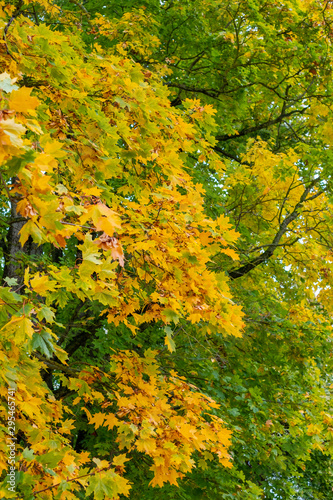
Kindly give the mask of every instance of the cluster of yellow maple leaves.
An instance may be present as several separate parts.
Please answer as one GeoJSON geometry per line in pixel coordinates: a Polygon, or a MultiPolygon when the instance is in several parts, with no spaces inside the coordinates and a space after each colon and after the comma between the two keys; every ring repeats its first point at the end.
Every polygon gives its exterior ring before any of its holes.
{"type": "MultiPolygon", "coordinates": [[[[218,250],[237,260],[237,254],[228,246],[238,238],[225,217],[209,220],[203,210],[202,187],[194,184],[186,171],[184,152],[200,151],[201,157],[219,168],[219,161],[211,149],[213,142],[208,132],[205,138],[196,125],[197,121],[212,124],[212,109],[188,100],[186,115],[171,108],[165,88],[148,72],[127,58],[100,51],[87,56],[75,33],[56,34],[45,25],[34,25],[26,15],[17,18],[6,34],[0,57],[4,70],[0,77],[1,109],[0,130],[1,188],[7,203],[15,204],[17,212],[26,222],[21,231],[21,246],[30,238],[39,245],[46,243],[65,248],[69,239],[75,237],[81,256],[73,268],[50,264],[45,271],[25,268],[23,294],[16,293],[13,287],[2,287],[0,299],[1,314],[0,391],[4,400],[9,382],[17,386],[17,431],[24,437],[25,449],[17,442],[18,468],[33,481],[34,495],[64,490],[60,498],[75,498],[75,491],[83,486],[89,495],[96,486],[96,473],[105,486],[105,498],[115,498],[130,491],[128,483],[122,476],[127,455],[118,455],[108,462],[73,451],[67,436],[74,424],[63,415],[72,411],[49,394],[39,372],[44,366],[32,343],[33,336],[47,338],[64,370],[62,383],[78,393],[75,403],[98,402],[103,410],[93,415],[85,408],[90,424],[116,429],[119,448],[128,451],[135,449],[152,457],[153,485],[173,484],[194,466],[193,453],[199,451],[204,461],[217,454],[223,466],[230,466],[228,451],[229,433],[222,421],[211,412],[217,406],[175,373],[168,378],[160,374],[153,353],[148,352],[143,360],[133,353],[119,353],[113,357],[116,368],[103,375],[113,379],[114,399],[92,388],[99,379],[98,369],[94,375],[71,370],[52,330],[56,310],[74,297],[84,300],[97,300],[105,306],[109,322],[126,324],[134,333],[141,322],[160,321],[165,326],[184,317],[193,323],[203,321],[228,333],[239,336],[243,325],[240,307],[232,302],[226,279],[209,271],[206,264],[218,250]],[[25,85],[24,78],[40,80],[34,91],[25,85]],[[118,189],[113,188],[110,180],[118,181],[118,189]]],[[[0,455],[2,471],[7,467],[5,425],[0,426],[0,455]]],[[[0,12],[1,29],[8,25],[15,8],[3,3],[0,12]]],[[[166,345],[173,351],[172,329],[166,326],[166,345]]],[[[49,15],[57,11],[57,7],[41,2],[49,15]]],[[[0,498],[8,496],[5,484],[0,491],[0,498]]],[[[6,419],[6,404],[0,408],[2,419],[6,419]]]]}

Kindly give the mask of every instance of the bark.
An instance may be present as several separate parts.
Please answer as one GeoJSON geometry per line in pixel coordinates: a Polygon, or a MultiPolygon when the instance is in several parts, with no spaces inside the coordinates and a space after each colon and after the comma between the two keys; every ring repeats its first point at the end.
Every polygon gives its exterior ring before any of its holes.
{"type": "Polygon", "coordinates": [[[23,254],[30,255],[35,255],[37,256],[42,254],[42,246],[38,246],[30,237],[23,247],[20,242],[20,231],[27,221],[26,219],[18,214],[16,209],[18,200],[12,197],[10,202],[11,206],[11,216],[9,224],[9,228],[7,234],[7,241],[3,246],[5,262],[2,280],[2,285],[4,285],[4,278],[16,278],[19,287],[23,285],[24,275],[24,269],[23,254]]]}
{"type": "Polygon", "coordinates": [[[11,204],[11,217],[9,229],[7,235],[7,241],[4,247],[5,253],[5,265],[2,279],[7,278],[16,278],[19,285],[23,284],[23,273],[22,264],[19,258],[21,252],[25,252],[26,248],[23,249],[19,240],[20,238],[20,231],[25,223],[26,222],[16,211],[17,202],[12,197],[11,204]]]}

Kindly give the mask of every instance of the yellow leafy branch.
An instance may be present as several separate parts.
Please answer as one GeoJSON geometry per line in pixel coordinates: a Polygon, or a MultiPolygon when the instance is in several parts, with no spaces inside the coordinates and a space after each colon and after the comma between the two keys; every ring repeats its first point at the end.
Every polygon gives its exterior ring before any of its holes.
{"type": "MultiPolygon", "coordinates": [[[[80,476],[70,479],[69,480],[67,477],[66,482],[74,482],[86,477],[92,476],[100,472],[108,470],[111,468],[111,465],[108,466],[100,469],[97,469],[93,472],[80,476]]],[[[53,485],[52,485],[41,490],[35,491],[34,494],[35,495],[46,491],[54,488],[60,486],[61,483],[57,483],[53,485]]]]}

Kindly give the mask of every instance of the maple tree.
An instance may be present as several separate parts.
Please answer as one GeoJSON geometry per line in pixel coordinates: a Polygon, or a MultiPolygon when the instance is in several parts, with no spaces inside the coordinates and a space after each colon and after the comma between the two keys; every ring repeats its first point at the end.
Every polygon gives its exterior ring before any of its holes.
{"type": "Polygon", "coordinates": [[[23,0],[1,3],[0,146],[2,285],[0,292],[1,430],[0,460],[2,475],[1,498],[114,499],[126,496],[133,498],[247,498],[328,498],[332,488],[333,415],[331,410],[332,362],[331,355],[332,275],[331,94],[333,5],[312,0],[280,2],[210,0],[157,2],[94,2],[23,0]],[[8,387],[15,387],[16,491],[8,489],[8,387]]]}

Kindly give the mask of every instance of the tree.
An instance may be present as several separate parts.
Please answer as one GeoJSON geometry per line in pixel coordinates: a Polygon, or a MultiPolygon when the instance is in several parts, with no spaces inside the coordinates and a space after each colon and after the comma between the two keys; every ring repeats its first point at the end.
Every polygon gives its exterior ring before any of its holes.
{"type": "Polygon", "coordinates": [[[122,495],[134,498],[326,498],[331,488],[332,421],[331,408],[331,210],[331,2],[234,2],[210,0],[203,2],[108,2],[16,2],[2,5],[1,94],[1,222],[2,252],[1,325],[2,465],[3,475],[2,498],[117,498],[122,495]],[[16,492],[7,478],[9,451],[16,448],[16,492]]]}

